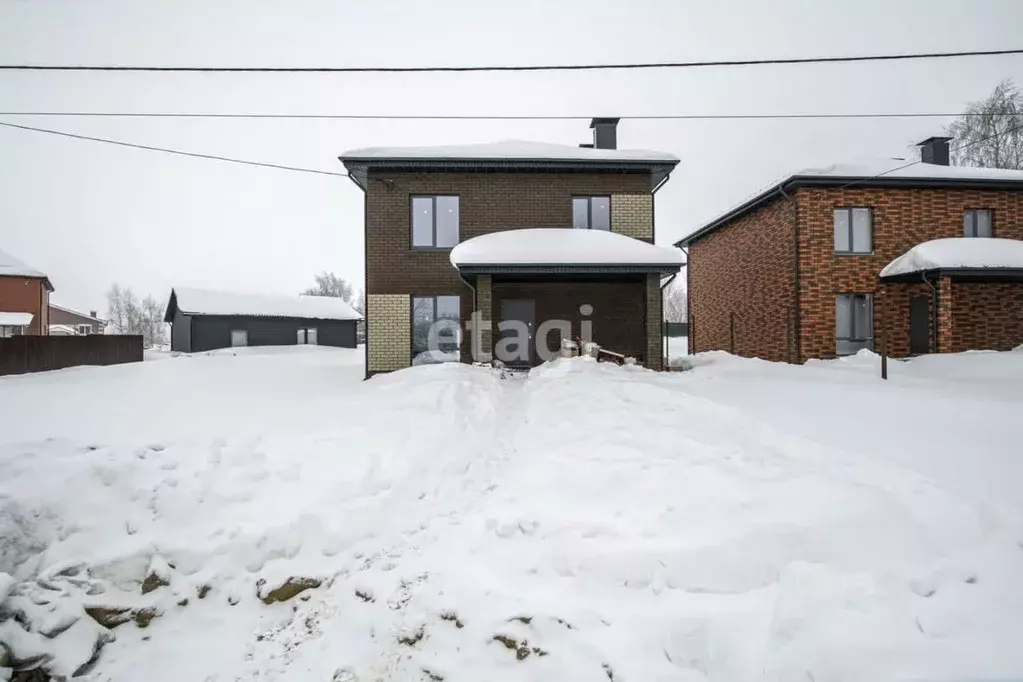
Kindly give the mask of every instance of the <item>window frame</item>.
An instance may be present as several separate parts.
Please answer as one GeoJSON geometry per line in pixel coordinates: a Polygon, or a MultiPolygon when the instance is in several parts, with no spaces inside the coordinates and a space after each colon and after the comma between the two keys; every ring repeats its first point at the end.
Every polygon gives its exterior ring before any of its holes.
{"type": "Polygon", "coordinates": [[[963,237],[968,238],[995,238],[995,232],[994,210],[989,208],[965,208],[963,212],[964,220],[964,233],[963,237]],[[990,218],[990,228],[991,234],[987,237],[982,237],[976,233],[978,225],[977,216],[979,212],[987,212],[990,218]],[[965,234],[965,219],[972,214],[971,228],[974,234],[965,234]]]}
{"type": "Polygon", "coordinates": [[[874,292],[835,292],[835,304],[836,312],[834,329],[835,343],[835,357],[844,357],[855,353],[838,353],[838,347],[839,341],[856,342],[867,342],[866,349],[873,351],[875,347],[874,312],[874,292]],[[869,313],[868,318],[870,322],[869,336],[861,337],[855,336],[856,332],[855,299],[859,297],[865,297],[869,305],[869,313]],[[851,319],[849,324],[853,336],[841,337],[838,332],[839,322],[837,312],[838,297],[848,297],[852,298],[850,309],[851,319]]]}
{"type": "Polygon", "coordinates": [[[612,232],[611,194],[573,194],[571,198],[572,216],[572,229],[586,229],[590,230],[599,229],[593,227],[593,199],[606,199],[608,204],[608,225],[607,230],[600,229],[597,231],[605,231],[612,232]],[[587,228],[575,228],[575,213],[574,208],[576,199],[587,199],[587,228]]]}
{"type": "MultiPolygon", "coordinates": [[[[415,303],[416,299],[432,299],[432,320],[431,325],[437,323],[438,298],[445,297],[452,297],[458,299],[457,342],[456,350],[461,356],[462,346],[464,341],[461,327],[462,317],[462,294],[448,293],[431,294],[421,293],[415,293],[409,295],[410,309],[409,321],[410,325],[410,339],[409,352],[410,362],[414,361],[417,354],[415,347],[415,334],[416,308],[415,303]]],[[[423,353],[431,349],[427,348],[419,353],[423,353]]]]}
{"type": "Polygon", "coordinates": [[[411,249],[421,251],[449,251],[460,243],[461,237],[460,198],[459,194],[440,193],[436,194],[409,194],[409,245],[411,249]],[[456,198],[458,206],[458,223],[455,243],[451,246],[437,246],[437,198],[456,198]],[[431,199],[432,222],[431,229],[431,245],[425,246],[419,246],[415,244],[415,238],[414,221],[415,217],[414,204],[416,199],[431,199]]]}
{"type": "Polygon", "coordinates": [[[874,251],[874,229],[873,208],[868,206],[837,206],[832,209],[832,236],[834,242],[835,217],[839,211],[847,212],[848,218],[848,228],[849,250],[842,251],[838,250],[837,245],[833,243],[833,253],[836,255],[848,256],[846,255],[873,255],[874,251]],[[869,247],[869,251],[854,251],[854,231],[853,212],[856,210],[867,210],[869,218],[869,228],[870,232],[869,247]]]}
{"type": "Polygon", "coordinates": [[[92,335],[92,324],[86,324],[82,323],[77,325],[76,331],[78,335],[92,335]],[[83,328],[86,330],[83,332],[83,328]]]}

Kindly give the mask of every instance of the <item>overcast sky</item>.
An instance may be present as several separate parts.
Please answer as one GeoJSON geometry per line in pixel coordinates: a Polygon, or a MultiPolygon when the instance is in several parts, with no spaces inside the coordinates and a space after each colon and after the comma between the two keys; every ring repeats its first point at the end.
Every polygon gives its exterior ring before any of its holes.
{"type": "MultiPolygon", "coordinates": [[[[679,0],[520,0],[500,3],[469,0],[346,2],[341,0],[233,1],[0,0],[0,63],[32,63],[338,66],[582,63],[725,59],[1020,48],[1023,41],[1023,1],[921,0],[686,2],[679,0]]],[[[329,269],[362,285],[362,194],[349,180],[192,159],[0,128],[0,247],[48,273],[56,287],[53,301],[79,309],[105,308],[104,291],[114,281],[165,300],[173,284],[290,293],[311,284],[314,273],[329,269]]],[[[914,62],[613,72],[498,74],[165,74],[0,72],[0,111],[30,110],[623,116],[649,114],[707,114],[857,112],[954,112],[985,95],[1004,77],[1023,84],[1023,55],[914,62]]],[[[668,151],[683,160],[656,200],[657,241],[668,245],[768,183],[797,168],[859,159],[907,156],[907,145],[942,131],[943,119],[804,121],[629,121],[619,124],[619,147],[668,151]]],[[[591,140],[586,121],[510,122],[185,120],[5,117],[1,120],[145,144],[335,171],[343,170],[336,157],[347,149],[368,146],[461,143],[522,139],[572,144],[591,140]]]]}

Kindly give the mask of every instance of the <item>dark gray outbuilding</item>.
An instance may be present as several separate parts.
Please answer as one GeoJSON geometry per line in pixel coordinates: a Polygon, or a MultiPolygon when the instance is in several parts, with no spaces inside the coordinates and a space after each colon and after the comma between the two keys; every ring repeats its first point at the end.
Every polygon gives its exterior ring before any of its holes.
{"type": "Polygon", "coordinates": [[[296,296],[292,297],[250,295],[192,289],[177,288],[172,290],[164,320],[171,324],[171,351],[200,352],[235,346],[270,346],[304,344],[356,348],[356,325],[362,317],[342,300],[323,297],[296,296]]]}

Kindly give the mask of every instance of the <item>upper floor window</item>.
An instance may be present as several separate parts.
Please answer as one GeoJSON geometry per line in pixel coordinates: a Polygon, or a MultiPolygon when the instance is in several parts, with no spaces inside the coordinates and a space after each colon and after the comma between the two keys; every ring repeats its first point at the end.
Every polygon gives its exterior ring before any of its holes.
{"type": "Polygon", "coordinates": [[[610,229],[610,196],[602,196],[578,197],[573,197],[573,228],[580,229],[594,229],[606,231],[610,229]]]}
{"type": "Polygon", "coordinates": [[[992,214],[991,210],[985,209],[970,209],[965,211],[964,216],[964,237],[992,237],[992,214]]]}
{"type": "Polygon", "coordinates": [[[413,196],[411,206],[412,248],[451,248],[459,243],[459,196],[413,196]]]}
{"type": "Polygon", "coordinates": [[[834,252],[840,254],[868,254],[872,252],[872,210],[868,208],[839,208],[834,210],[834,252]]]}

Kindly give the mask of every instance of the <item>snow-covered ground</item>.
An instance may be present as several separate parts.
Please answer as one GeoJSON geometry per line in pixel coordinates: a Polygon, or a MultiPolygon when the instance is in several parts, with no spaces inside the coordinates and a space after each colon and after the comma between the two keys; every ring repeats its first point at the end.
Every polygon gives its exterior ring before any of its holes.
{"type": "Polygon", "coordinates": [[[105,642],[87,680],[306,680],[342,682],[389,680],[610,680],[617,682],[716,680],[953,680],[1023,678],[1023,353],[972,353],[890,363],[890,382],[878,380],[874,355],[795,367],[710,353],[691,357],[692,371],[662,374],[579,359],[559,360],[521,378],[457,364],[423,366],[362,382],[362,352],[305,347],[226,352],[106,368],[82,368],[0,379],[0,639],[20,659],[49,655],[53,673],[73,673],[105,642]],[[128,620],[107,632],[85,610],[104,621],[128,620]]]}

